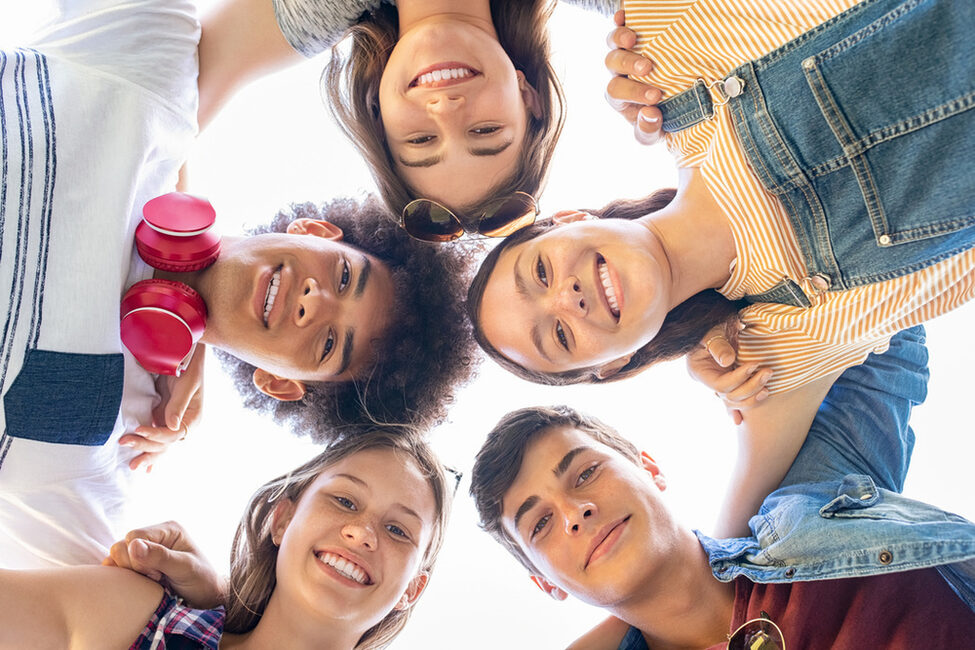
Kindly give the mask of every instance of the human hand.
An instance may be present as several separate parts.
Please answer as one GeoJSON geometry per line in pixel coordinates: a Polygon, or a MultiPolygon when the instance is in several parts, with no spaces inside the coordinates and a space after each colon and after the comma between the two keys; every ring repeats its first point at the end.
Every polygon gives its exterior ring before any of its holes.
{"type": "Polygon", "coordinates": [[[645,76],[653,70],[653,62],[641,55],[629,50],[636,45],[636,33],[625,26],[625,13],[621,10],[615,13],[614,21],[617,26],[608,36],[607,45],[611,48],[605,59],[606,68],[615,75],[607,84],[606,98],[611,107],[618,112],[633,126],[636,140],[642,144],[651,145],[660,141],[663,137],[662,126],[662,114],[656,106],[661,99],[662,93],[659,89],[634,79],[629,76],[645,76]]]}
{"type": "Polygon", "coordinates": [[[209,609],[225,603],[226,585],[179,523],[171,521],[130,531],[123,540],[112,545],[109,556],[102,561],[102,565],[126,568],[137,572],[168,587],[195,608],[209,609]]]}
{"type": "Polygon", "coordinates": [[[167,375],[160,375],[156,380],[156,389],[161,397],[160,403],[153,409],[153,425],[137,427],[133,433],[128,433],[120,437],[119,444],[131,447],[142,453],[130,461],[130,469],[136,470],[143,466],[150,472],[156,459],[168,449],[170,445],[185,438],[189,427],[196,423],[202,414],[203,380],[205,353],[205,345],[199,344],[186,370],[178,377],[167,375]]]}
{"type": "Polygon", "coordinates": [[[686,356],[687,370],[692,377],[714,391],[717,396],[723,401],[735,425],[741,424],[744,412],[766,399],[770,392],[764,387],[773,374],[771,369],[762,369],[756,364],[737,365],[737,344],[738,334],[745,325],[738,321],[729,326],[723,324],[709,330],[697,347],[686,356]]]}

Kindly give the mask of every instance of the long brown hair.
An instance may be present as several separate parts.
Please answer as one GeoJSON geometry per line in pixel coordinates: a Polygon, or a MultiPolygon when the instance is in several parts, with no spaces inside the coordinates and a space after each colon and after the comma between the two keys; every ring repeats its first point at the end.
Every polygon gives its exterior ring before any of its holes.
{"type": "MultiPolygon", "coordinates": [[[[390,54],[398,39],[398,14],[396,8],[384,3],[351,28],[343,41],[333,47],[330,60],[322,76],[322,91],[330,111],[344,132],[364,157],[372,173],[384,202],[394,215],[399,215],[407,203],[418,197],[398,174],[386,141],[379,104],[380,80],[390,54]]],[[[546,25],[554,7],[554,0],[490,0],[492,19],[501,45],[513,63],[537,92],[540,106],[540,117],[529,114],[519,165],[509,176],[474,205],[449,207],[472,214],[480,212],[483,205],[495,197],[522,191],[536,196],[544,183],[548,167],[564,122],[564,92],[550,62],[550,40],[546,25]]]]}
{"type": "MultiPolygon", "coordinates": [[[[249,632],[259,623],[276,585],[276,566],[278,549],[271,537],[273,513],[282,498],[297,502],[303,493],[326,468],[360,451],[377,448],[398,450],[408,455],[427,480],[433,491],[436,517],[429,542],[421,560],[420,570],[430,573],[442,544],[450,509],[451,494],[443,466],[430,448],[413,430],[384,426],[358,435],[350,435],[332,444],[316,457],[298,468],[265,484],[252,496],[234,538],[231,554],[230,590],[226,609],[225,630],[234,633],[249,632]]],[[[406,624],[412,608],[390,612],[378,623],[364,633],[355,646],[356,650],[370,650],[384,647],[394,639],[406,624]]]]}
{"type": "MultiPolygon", "coordinates": [[[[669,312],[656,336],[633,354],[629,362],[615,374],[604,378],[599,376],[594,366],[558,372],[542,372],[528,369],[505,356],[487,340],[480,323],[481,304],[486,285],[501,254],[509,248],[538,237],[557,225],[549,219],[535,224],[513,234],[501,242],[485,257],[470,286],[466,305],[468,316],[473,326],[476,340],[486,354],[504,368],[521,378],[534,383],[549,385],[565,385],[581,383],[600,383],[620,380],[635,375],[655,363],[681,357],[693,349],[709,329],[722,323],[730,327],[736,318],[738,311],[747,304],[743,301],[729,301],[711,288],[690,297],[669,312]]],[[[597,210],[586,210],[600,219],[613,218],[633,220],[661,209],[671,202],[676,194],[675,189],[662,189],[640,199],[618,199],[597,210]]]]}

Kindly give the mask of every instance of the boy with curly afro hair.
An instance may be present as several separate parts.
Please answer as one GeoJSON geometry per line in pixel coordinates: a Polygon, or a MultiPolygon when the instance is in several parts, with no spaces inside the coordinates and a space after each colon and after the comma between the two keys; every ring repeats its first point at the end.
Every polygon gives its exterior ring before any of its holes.
{"type": "MultiPolygon", "coordinates": [[[[338,199],[320,207],[310,203],[296,204],[278,213],[270,224],[255,229],[251,234],[295,232],[295,224],[312,219],[339,230],[342,244],[381,263],[388,271],[392,286],[392,302],[384,303],[375,318],[386,322],[380,335],[363,344],[371,348],[368,362],[346,381],[305,381],[299,394],[291,394],[274,384],[281,376],[267,381],[265,371],[233,354],[232,346],[217,346],[216,352],[249,407],[272,415],[276,421],[323,444],[373,423],[404,424],[424,430],[443,420],[455,388],[470,379],[475,363],[473,340],[463,312],[463,299],[470,274],[468,251],[458,246],[444,246],[415,240],[394,222],[376,198],[370,197],[360,203],[353,199],[338,199]]],[[[340,331],[332,345],[339,347],[343,335],[340,331]]]]}

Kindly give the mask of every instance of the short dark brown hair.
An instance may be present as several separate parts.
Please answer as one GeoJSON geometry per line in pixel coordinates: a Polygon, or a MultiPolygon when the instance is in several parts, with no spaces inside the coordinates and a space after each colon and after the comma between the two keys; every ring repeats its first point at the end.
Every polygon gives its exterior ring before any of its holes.
{"type": "MultiPolygon", "coordinates": [[[[733,327],[738,311],[747,305],[744,301],[730,301],[712,289],[702,291],[690,297],[669,312],[656,336],[635,352],[627,364],[616,373],[607,377],[600,377],[595,367],[585,367],[559,372],[543,372],[529,369],[505,356],[488,340],[480,324],[481,306],[485,289],[500,256],[507,249],[540,236],[557,225],[550,220],[545,220],[516,232],[498,244],[486,255],[469,287],[466,305],[467,313],[472,325],[476,341],[489,357],[510,372],[527,381],[547,385],[565,385],[583,383],[602,383],[620,380],[638,374],[654,363],[678,358],[688,353],[697,345],[708,330],[724,322],[731,336],[737,330],[733,327]]],[[[669,204],[677,192],[672,189],[662,189],[640,199],[622,199],[614,201],[598,210],[586,210],[591,214],[601,219],[615,218],[632,220],[659,210],[669,204]]]]}
{"type": "Polygon", "coordinates": [[[473,469],[470,491],[478,511],[481,528],[490,534],[521,562],[532,574],[541,574],[503,527],[502,522],[503,499],[518,475],[527,449],[535,438],[553,428],[570,427],[587,434],[597,441],[615,450],[637,465],[641,463],[639,451],[631,442],[624,438],[613,428],[594,417],[583,414],[567,406],[561,405],[549,407],[529,407],[510,412],[503,417],[488,435],[476,457],[473,469]]]}
{"type": "MultiPolygon", "coordinates": [[[[333,48],[330,60],[322,76],[322,91],[330,111],[345,134],[364,157],[374,177],[381,197],[392,214],[397,217],[408,203],[417,197],[413,189],[399,176],[387,143],[379,103],[379,86],[383,71],[398,38],[399,25],[397,8],[382,2],[377,8],[364,14],[360,21],[349,30],[344,40],[333,48]]],[[[494,0],[490,3],[493,22],[501,45],[517,70],[521,71],[539,96],[539,116],[530,112],[518,167],[474,205],[448,206],[461,214],[479,214],[486,203],[516,191],[537,195],[544,183],[551,160],[564,123],[565,101],[561,84],[550,63],[550,40],[546,25],[554,8],[553,0],[494,0]]]]}

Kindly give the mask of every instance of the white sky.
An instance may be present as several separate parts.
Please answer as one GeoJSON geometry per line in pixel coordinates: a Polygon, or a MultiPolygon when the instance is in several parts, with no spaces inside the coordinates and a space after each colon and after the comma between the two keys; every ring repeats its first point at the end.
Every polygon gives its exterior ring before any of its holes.
{"type": "MultiPolygon", "coordinates": [[[[558,604],[542,594],[503,549],[476,527],[476,515],[468,493],[471,462],[488,429],[508,410],[530,405],[564,403],[601,417],[652,454],[667,473],[669,502],[689,526],[709,529],[735,452],[732,428],[716,398],[686,375],[682,364],[666,364],[625,382],[607,386],[549,388],[523,383],[486,361],[478,379],[461,392],[446,424],[431,434],[444,461],[465,471],[444,549],[431,583],[394,648],[560,648],[604,616],[601,612],[572,600],[558,604]]],[[[262,223],[289,202],[324,201],[337,196],[362,196],[374,188],[365,166],[331,122],[319,96],[318,80],[324,57],[256,83],[239,94],[200,138],[192,167],[192,191],[211,198],[223,233],[235,233],[244,224],[262,223]]],[[[176,518],[183,523],[218,568],[225,569],[233,532],[249,496],[261,483],[307,460],[316,449],[243,408],[215,360],[209,360],[204,420],[142,480],[134,497],[133,526],[176,518]]],[[[543,213],[574,207],[597,207],[614,198],[639,196],[676,182],[672,162],[663,148],[648,149],[633,142],[628,126],[603,102],[607,73],[602,66],[609,20],[561,5],[552,20],[556,68],[565,84],[569,108],[568,119],[541,204],[543,213]]],[[[971,305],[928,326],[931,368],[928,402],[913,414],[917,443],[905,493],[975,519],[975,501],[970,478],[972,451],[971,369],[975,360],[971,305]]],[[[0,24],[0,43],[19,43],[42,11],[29,3],[18,3],[16,9],[5,9],[0,24]]]]}

